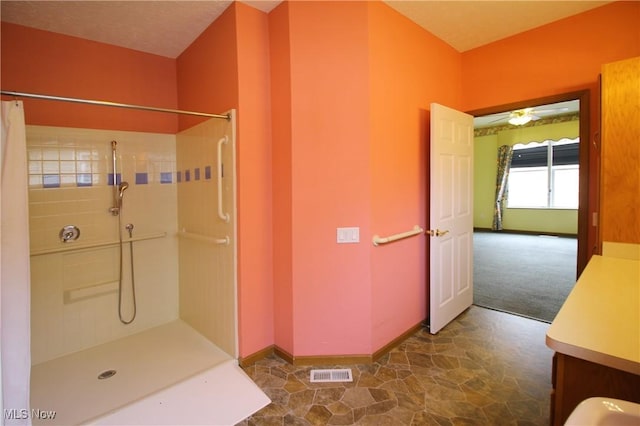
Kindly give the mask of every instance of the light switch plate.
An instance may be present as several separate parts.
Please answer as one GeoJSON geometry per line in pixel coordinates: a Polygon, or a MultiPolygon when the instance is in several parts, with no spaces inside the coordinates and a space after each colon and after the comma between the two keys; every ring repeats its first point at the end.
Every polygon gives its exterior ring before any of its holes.
{"type": "Polygon", "coordinates": [[[359,227],[342,227],[337,229],[337,243],[341,244],[348,243],[359,243],[359,227]]]}

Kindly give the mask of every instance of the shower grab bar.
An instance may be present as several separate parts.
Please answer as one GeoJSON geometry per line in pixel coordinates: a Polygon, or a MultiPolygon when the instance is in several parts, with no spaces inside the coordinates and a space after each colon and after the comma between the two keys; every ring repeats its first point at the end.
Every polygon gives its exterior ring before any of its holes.
{"type": "Polygon", "coordinates": [[[217,187],[218,191],[217,195],[218,199],[218,214],[219,218],[228,223],[230,219],[229,213],[224,213],[222,203],[223,203],[222,196],[223,185],[222,184],[223,171],[222,158],[222,145],[228,143],[228,138],[226,135],[218,141],[217,148],[217,187]]]}
{"type": "Polygon", "coordinates": [[[120,214],[120,210],[118,196],[118,192],[117,171],[117,153],[116,149],[117,143],[115,140],[111,140],[112,161],[113,183],[113,205],[110,211],[112,215],[116,216],[120,214]]]}
{"type": "Polygon", "coordinates": [[[211,237],[189,232],[183,230],[178,232],[178,236],[193,240],[221,245],[230,245],[230,237],[226,236],[223,238],[219,238],[211,237]]]}
{"type": "Polygon", "coordinates": [[[381,237],[377,235],[374,235],[372,240],[375,247],[381,244],[385,244],[402,239],[414,236],[420,234],[424,232],[423,228],[416,224],[413,229],[410,231],[405,232],[396,234],[386,237],[381,237]]]}
{"type": "MultiPolygon", "coordinates": [[[[30,251],[30,256],[37,256],[51,254],[89,249],[119,245],[121,243],[117,240],[113,241],[108,241],[82,244],[71,243],[73,244],[66,243],[65,246],[48,248],[37,250],[30,251]]],[[[155,239],[163,238],[167,235],[164,231],[159,233],[155,233],[140,235],[127,239],[123,239],[123,242],[132,242],[155,239]]]]}

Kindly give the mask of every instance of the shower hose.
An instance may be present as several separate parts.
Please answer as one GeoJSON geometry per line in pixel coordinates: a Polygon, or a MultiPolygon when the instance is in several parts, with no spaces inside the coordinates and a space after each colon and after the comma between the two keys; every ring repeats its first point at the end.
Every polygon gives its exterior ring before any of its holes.
{"type": "Polygon", "coordinates": [[[132,236],[133,224],[127,224],[126,228],[129,234],[129,246],[131,273],[131,286],[133,306],[133,313],[131,319],[125,320],[122,313],[123,288],[123,244],[121,220],[121,214],[118,214],[119,258],[119,276],[118,299],[118,312],[120,321],[126,325],[132,323],[136,317],[137,311],[136,300],[135,283],[133,245],[132,236]]]}

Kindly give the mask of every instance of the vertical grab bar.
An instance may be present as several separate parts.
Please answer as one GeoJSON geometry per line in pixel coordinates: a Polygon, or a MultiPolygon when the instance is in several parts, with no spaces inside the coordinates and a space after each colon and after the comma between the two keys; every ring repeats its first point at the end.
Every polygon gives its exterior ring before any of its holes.
{"type": "Polygon", "coordinates": [[[114,140],[111,141],[112,159],[113,181],[113,206],[109,210],[113,216],[119,215],[120,209],[118,203],[118,193],[117,170],[117,142],[114,140]]]}
{"type": "Polygon", "coordinates": [[[223,171],[222,160],[222,145],[228,143],[228,138],[226,135],[218,141],[217,148],[217,169],[218,207],[218,215],[220,219],[226,222],[229,222],[230,218],[228,213],[224,213],[222,203],[223,203],[222,196],[223,185],[222,184],[223,171]]]}

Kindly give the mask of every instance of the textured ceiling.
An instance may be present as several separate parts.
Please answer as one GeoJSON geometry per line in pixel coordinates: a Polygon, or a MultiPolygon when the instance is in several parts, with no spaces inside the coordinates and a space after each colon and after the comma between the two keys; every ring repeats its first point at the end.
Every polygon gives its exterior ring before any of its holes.
{"type": "Polygon", "coordinates": [[[387,0],[385,3],[461,52],[481,46],[557,20],[562,19],[610,3],[611,1],[574,0],[566,1],[530,0],[492,1],[484,0],[462,1],[455,0],[435,1],[387,0]]]}
{"type": "MultiPolygon", "coordinates": [[[[1,0],[1,20],[9,22],[116,45],[168,57],[175,58],[212,22],[229,6],[232,0],[165,1],[15,1],[1,0]]],[[[446,1],[389,1],[384,2],[461,52],[507,37],[529,29],[609,3],[605,1],[580,0],[564,1],[534,0],[490,1],[483,0],[465,1],[450,0],[446,1]]],[[[244,0],[243,2],[267,13],[279,4],[280,0],[244,0]]]]}
{"type": "MultiPolygon", "coordinates": [[[[9,1],[1,0],[1,20],[13,23],[115,45],[173,58],[182,53],[233,1],[230,0],[185,1],[9,1]]],[[[280,1],[245,1],[243,2],[268,13],[280,1]]]]}

